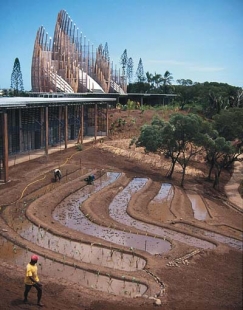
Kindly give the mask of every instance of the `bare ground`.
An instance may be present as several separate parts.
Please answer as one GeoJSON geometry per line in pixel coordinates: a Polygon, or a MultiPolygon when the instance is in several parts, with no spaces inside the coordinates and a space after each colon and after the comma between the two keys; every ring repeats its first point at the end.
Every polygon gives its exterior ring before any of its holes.
{"type": "MultiPolygon", "coordinates": [[[[166,175],[168,164],[165,159],[162,163],[155,157],[146,158],[143,154],[134,155],[135,150],[129,148],[124,138],[131,137],[137,134],[137,129],[145,120],[149,121],[152,116],[152,111],[150,116],[134,112],[130,115],[114,112],[111,117],[112,121],[122,116],[128,120],[126,134],[118,128],[113,134],[114,139],[93,145],[86,145],[83,151],[77,152],[75,148],[53,154],[46,158],[41,158],[11,167],[10,172],[11,182],[0,186],[1,226],[1,235],[6,238],[18,241],[22,246],[26,246],[27,241],[23,239],[14,232],[9,225],[11,221],[18,218],[21,211],[26,209],[28,217],[40,225],[49,225],[53,230],[51,211],[63,197],[85,185],[81,176],[81,167],[92,169],[98,178],[101,171],[117,171],[123,173],[123,177],[101,193],[92,197],[82,206],[82,210],[90,214],[93,220],[98,223],[102,220],[102,225],[116,225],[117,228],[124,229],[123,225],[116,223],[109,217],[108,206],[120,188],[125,186],[133,177],[148,177],[151,181],[141,194],[133,196],[128,208],[127,212],[135,218],[179,231],[183,230],[192,235],[197,227],[216,232],[240,240],[242,236],[242,213],[229,203],[224,192],[224,185],[229,181],[230,173],[223,172],[220,187],[214,191],[210,182],[205,181],[206,168],[205,163],[195,162],[187,174],[184,189],[179,187],[181,175],[178,169],[170,182],[174,188],[174,197],[170,204],[163,203],[164,213],[159,212],[160,203],[150,203],[163,182],[168,182],[166,175]],[[199,221],[194,218],[190,202],[185,194],[188,189],[194,189],[204,200],[210,215],[208,221],[199,221]],[[53,171],[55,167],[60,167],[64,175],[60,183],[53,183],[53,171]],[[41,198],[33,201],[37,196],[41,198]],[[190,224],[183,227],[183,223],[190,224]],[[124,154],[120,149],[125,149],[124,154]]],[[[147,261],[146,268],[162,281],[165,286],[165,290],[159,298],[162,302],[161,309],[192,310],[242,309],[242,252],[219,242],[214,250],[203,250],[189,259],[189,265],[182,264],[178,267],[169,267],[168,263],[195,250],[196,249],[172,240],[172,250],[167,254],[154,256],[139,252],[147,261]]],[[[44,276],[41,280],[44,286],[43,302],[46,309],[113,310],[143,310],[156,308],[154,300],[142,297],[136,298],[121,297],[90,289],[73,285],[67,278],[65,282],[44,276]]],[[[23,281],[24,269],[9,263],[0,247],[0,309],[27,309],[38,308],[35,304],[35,291],[31,292],[30,298],[33,304],[27,306],[22,303],[24,286],[23,281]]],[[[40,255],[46,252],[34,244],[30,244],[29,248],[40,255]]],[[[57,231],[60,235],[67,233],[67,228],[55,223],[57,231]]],[[[77,238],[79,233],[72,231],[68,233],[70,238],[77,238]]],[[[87,236],[87,242],[95,242],[96,238],[87,236]]],[[[59,256],[54,253],[48,254],[54,258],[59,256]]],[[[138,277],[143,275],[138,273],[138,277]]]]}

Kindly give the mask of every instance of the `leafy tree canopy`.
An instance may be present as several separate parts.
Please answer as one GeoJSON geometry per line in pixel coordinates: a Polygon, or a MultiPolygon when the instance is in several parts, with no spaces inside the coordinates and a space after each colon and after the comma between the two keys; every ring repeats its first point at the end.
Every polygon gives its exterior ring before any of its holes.
{"type": "Polygon", "coordinates": [[[233,108],[228,110],[223,110],[219,113],[221,114],[216,114],[213,118],[214,122],[214,126],[217,131],[218,131],[219,135],[230,141],[239,140],[242,144],[243,142],[243,109],[241,108],[233,108]]]}
{"type": "Polygon", "coordinates": [[[181,185],[183,186],[186,168],[191,158],[200,151],[204,140],[206,127],[206,124],[200,116],[193,114],[184,115],[179,113],[171,115],[168,123],[158,118],[154,118],[151,124],[142,127],[140,135],[136,143],[136,146],[144,147],[146,152],[162,153],[171,159],[171,167],[168,176],[171,177],[173,173],[175,164],[177,161],[181,166],[183,171],[181,185]]]}

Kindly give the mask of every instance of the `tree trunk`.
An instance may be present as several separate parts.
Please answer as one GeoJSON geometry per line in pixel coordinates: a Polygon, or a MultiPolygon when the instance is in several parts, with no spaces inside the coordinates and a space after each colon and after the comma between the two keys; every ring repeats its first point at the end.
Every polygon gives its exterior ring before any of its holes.
{"type": "Polygon", "coordinates": [[[221,172],[221,169],[217,169],[215,172],[215,177],[213,185],[214,190],[216,187],[217,186],[219,185],[219,180],[221,172]]]}
{"type": "Polygon", "coordinates": [[[167,175],[168,178],[172,178],[172,176],[173,174],[176,161],[172,161],[172,163],[169,171],[167,175]]]}
{"type": "Polygon", "coordinates": [[[181,187],[183,187],[184,184],[185,174],[186,167],[183,167],[182,175],[181,184],[180,183],[181,187]]]}
{"type": "Polygon", "coordinates": [[[212,171],[214,167],[214,162],[212,161],[210,165],[210,167],[207,179],[210,180],[211,180],[211,177],[212,171]]]}

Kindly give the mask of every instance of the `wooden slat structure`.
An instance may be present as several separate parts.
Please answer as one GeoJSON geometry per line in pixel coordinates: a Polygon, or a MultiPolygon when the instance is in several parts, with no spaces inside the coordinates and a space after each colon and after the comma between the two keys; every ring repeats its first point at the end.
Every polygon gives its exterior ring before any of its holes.
{"type": "Polygon", "coordinates": [[[43,26],[38,29],[34,45],[31,70],[31,76],[32,90],[35,92],[53,92],[76,93],[94,92],[107,93],[126,93],[127,89],[127,81],[125,76],[121,76],[119,70],[113,69],[113,65],[110,64],[110,60],[107,42],[104,48],[101,43],[95,51],[94,48],[82,33],[78,29],[66,11],[62,10],[58,13],[53,39],[49,38],[43,26]]]}

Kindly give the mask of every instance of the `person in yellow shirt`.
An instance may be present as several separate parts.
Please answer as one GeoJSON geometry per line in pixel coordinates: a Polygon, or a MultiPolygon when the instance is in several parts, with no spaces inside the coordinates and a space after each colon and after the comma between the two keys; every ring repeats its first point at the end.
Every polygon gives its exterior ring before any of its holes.
{"type": "Polygon", "coordinates": [[[40,283],[37,271],[38,270],[37,266],[38,256],[36,255],[32,255],[31,257],[31,261],[27,264],[26,269],[25,279],[24,281],[25,285],[24,298],[24,303],[28,303],[28,294],[32,287],[36,287],[35,288],[37,291],[37,305],[41,307],[44,305],[41,303],[42,291],[42,284],[40,283]]]}

